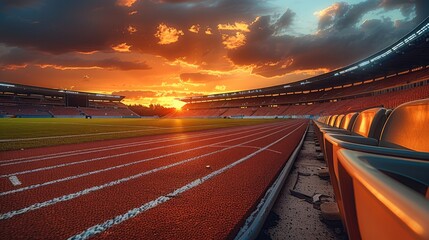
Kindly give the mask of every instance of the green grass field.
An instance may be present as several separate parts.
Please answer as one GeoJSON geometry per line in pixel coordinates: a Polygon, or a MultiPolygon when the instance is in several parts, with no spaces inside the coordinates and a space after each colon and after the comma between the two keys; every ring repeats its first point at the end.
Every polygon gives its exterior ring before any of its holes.
{"type": "Polygon", "coordinates": [[[62,119],[58,118],[48,119],[18,119],[8,118],[6,119],[0,119],[0,151],[23,149],[66,144],[87,142],[110,139],[114,139],[171,133],[175,133],[238,126],[253,125],[276,121],[282,121],[272,119],[266,120],[244,119],[62,119]]]}

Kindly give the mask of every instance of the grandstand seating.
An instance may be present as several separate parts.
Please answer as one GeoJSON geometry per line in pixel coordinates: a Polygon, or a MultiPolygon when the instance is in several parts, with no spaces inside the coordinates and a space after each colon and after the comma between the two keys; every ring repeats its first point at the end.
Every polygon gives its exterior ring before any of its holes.
{"type": "Polygon", "coordinates": [[[55,117],[70,117],[83,116],[83,115],[79,110],[78,108],[74,107],[67,107],[57,106],[53,106],[49,108],[49,112],[55,117]]]}
{"type": "Polygon", "coordinates": [[[419,70],[362,82],[353,85],[339,86],[339,88],[323,89],[318,90],[287,94],[278,94],[271,96],[253,96],[241,97],[237,99],[213,100],[206,102],[196,102],[188,103],[182,108],[187,111],[175,113],[173,117],[222,117],[231,116],[258,117],[272,117],[281,116],[290,117],[297,116],[306,117],[354,112],[363,110],[372,107],[378,107],[393,108],[398,106],[403,103],[419,99],[425,98],[429,96],[429,68],[424,68],[419,70]],[[202,111],[211,109],[227,109],[221,113],[216,111],[202,111]]]}
{"type": "MultiPolygon", "coordinates": [[[[66,106],[66,98],[63,96],[57,96],[58,90],[46,89],[42,91],[35,89],[33,93],[20,94],[19,92],[20,86],[17,86],[17,93],[9,92],[0,92],[0,117],[16,117],[20,118],[29,117],[69,117],[73,118],[86,116],[91,117],[139,117],[136,113],[132,112],[128,107],[119,101],[101,100],[94,101],[92,100],[88,101],[89,107],[85,108],[66,106]],[[52,96],[48,94],[52,92],[52,96]]],[[[22,89],[31,89],[32,87],[23,85],[22,89]]]]}
{"type": "Polygon", "coordinates": [[[359,113],[349,133],[343,134],[322,130],[327,128],[338,129],[327,124],[331,121],[332,117],[321,117],[315,122],[317,131],[323,136],[324,154],[329,170],[331,180],[340,212],[351,239],[387,239],[391,238],[408,239],[429,239],[429,174],[429,127],[429,98],[403,104],[391,111],[382,108],[372,109],[359,113]],[[389,229],[376,224],[385,221],[389,229]]]}

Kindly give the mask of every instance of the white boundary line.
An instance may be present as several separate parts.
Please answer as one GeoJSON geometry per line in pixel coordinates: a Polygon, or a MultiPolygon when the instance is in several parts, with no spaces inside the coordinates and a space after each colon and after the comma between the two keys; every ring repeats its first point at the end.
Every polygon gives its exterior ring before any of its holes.
{"type": "MultiPolygon", "coordinates": [[[[15,193],[29,190],[50,185],[58,183],[76,179],[104,172],[121,168],[126,167],[137,164],[154,160],[171,156],[200,149],[208,147],[212,145],[216,145],[220,143],[224,143],[234,141],[256,135],[266,132],[271,131],[269,130],[264,130],[264,131],[229,140],[215,143],[181,151],[167,154],[150,158],[143,159],[132,162],[111,167],[97,170],[76,175],[71,176],[42,183],[28,186],[3,192],[0,192],[0,196],[3,196],[15,193]]],[[[281,128],[286,126],[281,126],[281,128]]]]}
{"type": "Polygon", "coordinates": [[[235,240],[251,240],[256,239],[263,226],[266,219],[279,194],[290,171],[301,148],[308,130],[308,126],[300,141],[289,158],[284,167],[275,181],[267,191],[255,209],[246,220],[244,224],[235,238],[235,240]]]}
{"type": "MultiPolygon", "coordinates": [[[[279,133],[277,130],[276,132],[268,134],[258,138],[248,141],[226,148],[194,157],[178,162],[168,165],[160,167],[144,172],[127,177],[123,178],[100,185],[91,187],[74,193],[69,194],[54,198],[50,200],[33,204],[24,208],[7,212],[0,215],[0,220],[4,220],[9,219],[17,215],[19,215],[42,208],[62,202],[68,201],[88,194],[97,191],[133,180],[152,173],[167,169],[186,163],[208,156],[228,150],[238,146],[244,145],[250,142],[256,141],[279,133]]],[[[298,125],[297,123],[282,130],[283,131],[290,128],[298,125]]],[[[280,139],[283,139],[288,136],[296,130],[296,129],[290,133],[280,139]]],[[[255,151],[258,153],[266,149],[265,148],[255,151]]],[[[256,155],[254,153],[247,156],[251,156],[256,155]]],[[[275,145],[271,143],[267,148],[273,145],[275,145]]]]}
{"type": "MultiPolygon", "coordinates": [[[[12,142],[25,141],[36,140],[55,139],[64,138],[81,137],[90,136],[107,135],[112,134],[129,133],[140,132],[149,131],[160,130],[158,129],[143,129],[141,130],[135,130],[117,131],[107,132],[97,133],[79,134],[63,135],[51,136],[39,137],[25,138],[5,139],[0,139],[0,142],[12,142]]],[[[171,130],[178,129],[184,129],[201,127],[212,126],[218,126],[216,125],[225,126],[222,124],[211,124],[207,125],[203,125],[189,126],[183,127],[163,128],[166,129],[173,129],[171,130]]],[[[232,127],[235,125],[229,125],[225,127],[232,127]]]]}
{"type": "MultiPolygon", "coordinates": [[[[260,147],[252,146],[239,146],[242,148],[248,148],[257,149],[261,149],[260,147]]],[[[281,154],[282,152],[270,149],[266,149],[266,151],[269,151],[274,153],[281,154]]],[[[213,147],[229,147],[226,145],[216,145],[214,146],[210,146],[213,147]]]]}
{"type": "Polygon", "coordinates": [[[251,158],[261,152],[283,140],[287,137],[294,132],[299,129],[299,127],[294,130],[286,135],[273,142],[258,150],[234,162],[203,177],[195,180],[163,196],[161,196],[156,199],[146,203],[140,206],[130,210],[123,214],[119,215],[100,224],[95,225],[76,235],[72,236],[68,238],[69,240],[86,239],[95,235],[99,234],[116,225],[135,217],[144,212],[170,200],[189,190],[198,186],[210,179],[223,173],[228,170],[245,161],[251,158]]]}
{"type": "MultiPolygon", "coordinates": [[[[113,145],[96,147],[92,148],[82,149],[48,154],[21,158],[11,159],[4,161],[0,162],[0,166],[5,166],[18,164],[38,161],[47,160],[55,158],[66,157],[83,154],[97,152],[106,151],[114,149],[118,149],[122,148],[139,146],[156,143],[166,142],[186,139],[200,137],[216,135],[226,133],[240,131],[244,129],[232,129],[228,128],[219,132],[213,132],[192,134],[192,136],[188,136],[182,137],[178,136],[171,138],[162,138],[142,141],[138,141],[113,145]]],[[[266,126],[266,125],[262,126],[253,126],[248,128],[243,130],[250,130],[255,129],[266,126]]],[[[270,126],[280,125],[281,124],[277,123],[270,126]]]]}
{"type": "MultiPolygon", "coordinates": [[[[7,174],[0,175],[0,178],[11,177],[9,176],[20,175],[49,170],[64,167],[80,164],[107,159],[116,157],[120,157],[139,153],[171,147],[193,143],[197,143],[203,141],[211,140],[219,138],[223,138],[227,136],[232,136],[242,134],[246,132],[251,132],[263,129],[273,127],[271,126],[267,126],[259,129],[254,129],[246,131],[239,132],[231,134],[219,136],[203,139],[187,142],[183,142],[165,146],[162,146],[133,151],[105,156],[88,159],[60,164],[44,167],[21,171],[7,174]]],[[[176,152],[173,154],[177,154],[182,152],[176,152]]]]}

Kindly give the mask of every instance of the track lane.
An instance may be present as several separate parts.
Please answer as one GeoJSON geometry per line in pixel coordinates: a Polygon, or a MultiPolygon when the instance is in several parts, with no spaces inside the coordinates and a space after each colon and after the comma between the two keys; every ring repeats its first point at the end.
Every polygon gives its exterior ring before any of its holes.
{"type": "MultiPolygon", "coordinates": [[[[168,190],[177,186],[177,182],[181,183],[186,181],[195,177],[194,173],[189,176],[190,172],[203,171],[199,174],[205,174],[208,172],[204,167],[206,162],[195,161],[190,164],[186,164],[180,167],[169,169],[150,176],[151,180],[142,185],[142,181],[136,181],[132,184],[127,184],[126,190],[136,194],[135,195],[119,194],[115,191],[109,194],[112,190],[106,191],[99,191],[101,195],[97,194],[91,194],[72,201],[66,204],[59,204],[45,208],[47,210],[34,211],[15,218],[7,221],[8,223],[18,221],[19,223],[26,222],[31,222],[32,217],[45,219],[50,217],[51,213],[61,213],[65,216],[79,216],[78,219],[56,219],[52,224],[46,224],[49,229],[46,235],[53,234],[56,236],[63,236],[56,231],[58,226],[56,223],[58,221],[71,226],[75,224],[80,224],[80,220],[97,218],[93,220],[100,219],[102,214],[116,212],[117,208],[121,208],[128,204],[133,203],[137,200],[139,201],[153,191],[155,196],[160,194],[160,189],[166,185],[171,185],[170,187],[166,186],[168,190]],[[109,209],[93,217],[93,212],[86,208],[76,206],[83,206],[94,203],[104,202],[112,204],[109,209]],[[135,190],[143,187],[145,188],[143,193],[135,190]],[[123,199],[115,202],[114,198],[123,199]],[[75,206],[70,208],[70,205],[75,206]],[[141,196],[134,196],[141,194],[141,196]]],[[[225,161],[232,161],[243,154],[249,153],[240,149],[240,151],[232,151],[231,159],[225,161]]],[[[219,156],[213,156],[211,159],[214,169],[218,163],[224,164],[225,159],[219,159],[219,156]]],[[[45,233],[37,228],[44,226],[33,226],[38,230],[38,234],[45,233]]],[[[95,210],[100,208],[94,206],[90,208],[95,210]]],[[[117,187],[119,192],[125,189],[117,187]]],[[[256,145],[260,145],[267,141],[263,141],[256,145]]],[[[272,154],[279,155],[272,152],[266,151],[272,154]]],[[[9,227],[15,226],[16,231],[16,223],[9,227]]],[[[249,152],[252,152],[252,149],[248,148],[249,152]]],[[[282,133],[276,133],[278,136],[282,133]]],[[[34,235],[37,236],[43,236],[41,235],[34,235]]],[[[167,190],[163,192],[169,192],[167,190]]],[[[10,232],[8,227],[8,232],[10,232]]]]}
{"type": "MultiPolygon", "coordinates": [[[[54,146],[21,150],[4,151],[0,151],[0,164],[30,159],[47,156],[53,156],[67,152],[78,152],[82,150],[82,149],[99,148],[124,144],[129,144],[135,142],[139,142],[143,140],[159,140],[165,139],[165,135],[175,136],[180,137],[178,136],[188,135],[188,133],[201,134],[219,133],[223,131],[229,131],[233,129],[237,129],[242,128],[244,129],[259,126],[259,125],[241,126],[231,126],[225,127],[218,129],[209,129],[196,131],[184,132],[172,133],[168,133],[156,135],[151,135],[136,137],[116,139],[105,140],[101,140],[90,142],[71,144],[54,146]]],[[[270,124],[277,124],[275,123],[267,123],[270,124]]],[[[265,124],[259,124],[262,125],[267,125],[265,124]]]]}
{"type": "MultiPolygon", "coordinates": [[[[162,146],[156,145],[156,151],[152,151],[148,152],[149,149],[138,150],[142,153],[124,157],[124,156],[113,158],[115,155],[104,156],[100,159],[89,158],[89,160],[98,160],[94,162],[88,162],[83,166],[72,165],[55,169],[51,169],[47,172],[35,172],[22,175],[11,174],[11,176],[19,176],[23,184],[18,187],[23,188],[52,181],[61,182],[67,179],[75,179],[79,177],[78,175],[86,176],[124,167],[129,167],[138,163],[155,160],[162,158],[183,154],[186,156],[186,153],[208,147],[209,144],[217,144],[221,140],[227,138],[223,142],[227,143],[234,140],[236,138],[242,139],[250,135],[252,136],[263,130],[268,131],[272,128],[279,127],[279,125],[271,125],[269,126],[262,126],[258,128],[226,134],[219,136],[211,137],[189,142],[179,143],[183,146],[171,148],[172,145],[162,146]],[[89,174],[85,173],[92,172],[89,174]]],[[[10,183],[9,179],[4,178],[0,180],[0,196],[18,188],[10,183]]],[[[125,152],[126,155],[133,153],[131,152],[125,152]]]]}
{"type": "MultiPolygon", "coordinates": [[[[235,236],[239,228],[247,217],[254,209],[262,196],[274,180],[299,141],[306,126],[299,128],[287,141],[278,142],[275,147],[286,150],[281,158],[271,153],[260,154],[236,165],[221,174],[216,176],[197,186],[186,190],[176,195],[165,200],[157,199],[160,204],[155,207],[147,205],[142,214],[136,217],[132,215],[118,225],[108,221],[73,236],[84,237],[99,234],[98,238],[107,238],[111,239],[124,238],[132,239],[144,236],[156,236],[156,239],[230,239],[235,236]]],[[[114,222],[119,222],[126,216],[122,215],[121,218],[115,218],[114,222]]]]}
{"type": "MultiPolygon", "coordinates": [[[[46,189],[37,189],[27,194],[25,192],[21,192],[10,195],[2,196],[0,199],[0,203],[5,202],[9,202],[9,204],[0,204],[1,211],[9,211],[10,208],[17,208],[15,207],[29,204],[28,201],[33,201],[40,198],[45,199],[50,196],[58,196],[59,193],[66,191],[70,193],[70,188],[75,189],[75,188],[82,189],[82,186],[90,185],[93,186],[94,179],[99,182],[101,181],[105,183],[107,179],[113,179],[117,180],[120,176],[128,177],[130,173],[134,173],[139,174],[138,170],[145,171],[147,166],[156,166],[160,164],[177,164],[178,160],[176,158],[168,159],[159,163],[159,158],[157,157],[152,160],[157,160],[155,163],[149,162],[140,166],[136,165],[132,168],[122,169],[115,169],[115,171],[104,174],[86,177],[70,183],[64,183],[57,186],[50,186],[46,189]]],[[[257,139],[262,139],[266,138],[266,134],[272,135],[276,132],[278,128],[283,128],[282,126],[275,128],[261,131],[248,135],[242,136],[238,138],[215,142],[212,145],[222,144],[228,142],[234,143],[237,145],[243,145],[247,143],[245,142],[243,144],[242,140],[251,136],[258,137],[257,139]]],[[[233,149],[233,146],[214,151],[210,149],[207,149],[208,153],[204,153],[203,156],[208,156],[228,150],[233,149]]],[[[196,151],[191,159],[193,161],[201,157],[201,151],[196,151]]],[[[203,149],[211,145],[204,145],[197,148],[203,149]]],[[[186,163],[190,160],[181,160],[182,163],[186,163]]],[[[183,157],[187,155],[181,154],[177,157],[183,157]]],[[[247,142],[253,142],[255,139],[253,139],[247,142]]],[[[284,124],[284,126],[291,127],[288,125],[284,124]]],[[[175,152],[170,155],[176,155],[175,152]]],[[[86,167],[82,169],[86,170],[86,167]]]]}
{"type": "Polygon", "coordinates": [[[244,130],[280,123],[267,123],[257,125],[232,127],[228,128],[203,130],[196,132],[192,132],[194,134],[180,133],[165,134],[123,139],[99,141],[91,143],[86,143],[65,145],[34,149],[23,151],[14,151],[0,152],[0,166],[5,166],[31,162],[50,159],[64,156],[65,157],[89,153],[96,151],[108,150],[112,148],[118,148],[136,145],[140,146],[145,144],[165,142],[176,140],[207,136],[214,135],[242,130],[244,130]],[[14,158],[10,158],[10,156],[15,156],[14,158]],[[41,150],[43,154],[40,154],[41,150]]]}

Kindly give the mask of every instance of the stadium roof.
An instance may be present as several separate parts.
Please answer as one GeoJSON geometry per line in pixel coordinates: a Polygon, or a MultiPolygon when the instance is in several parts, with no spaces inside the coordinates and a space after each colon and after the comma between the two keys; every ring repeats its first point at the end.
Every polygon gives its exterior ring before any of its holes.
{"type": "Polygon", "coordinates": [[[418,26],[408,34],[390,46],[369,57],[350,65],[334,71],[299,81],[291,83],[273,86],[264,88],[247,90],[242,91],[184,98],[179,100],[187,102],[229,97],[234,97],[259,94],[270,94],[286,92],[296,92],[334,87],[377,78],[387,76],[398,73],[429,65],[429,16],[418,26]]]}
{"type": "Polygon", "coordinates": [[[37,94],[51,96],[64,96],[69,94],[86,96],[90,99],[97,100],[116,100],[120,101],[125,97],[123,96],[107,94],[92,93],[69,90],[55,89],[38,87],[34,86],[16,84],[4,82],[0,82],[0,92],[10,92],[18,94],[37,94]]]}

